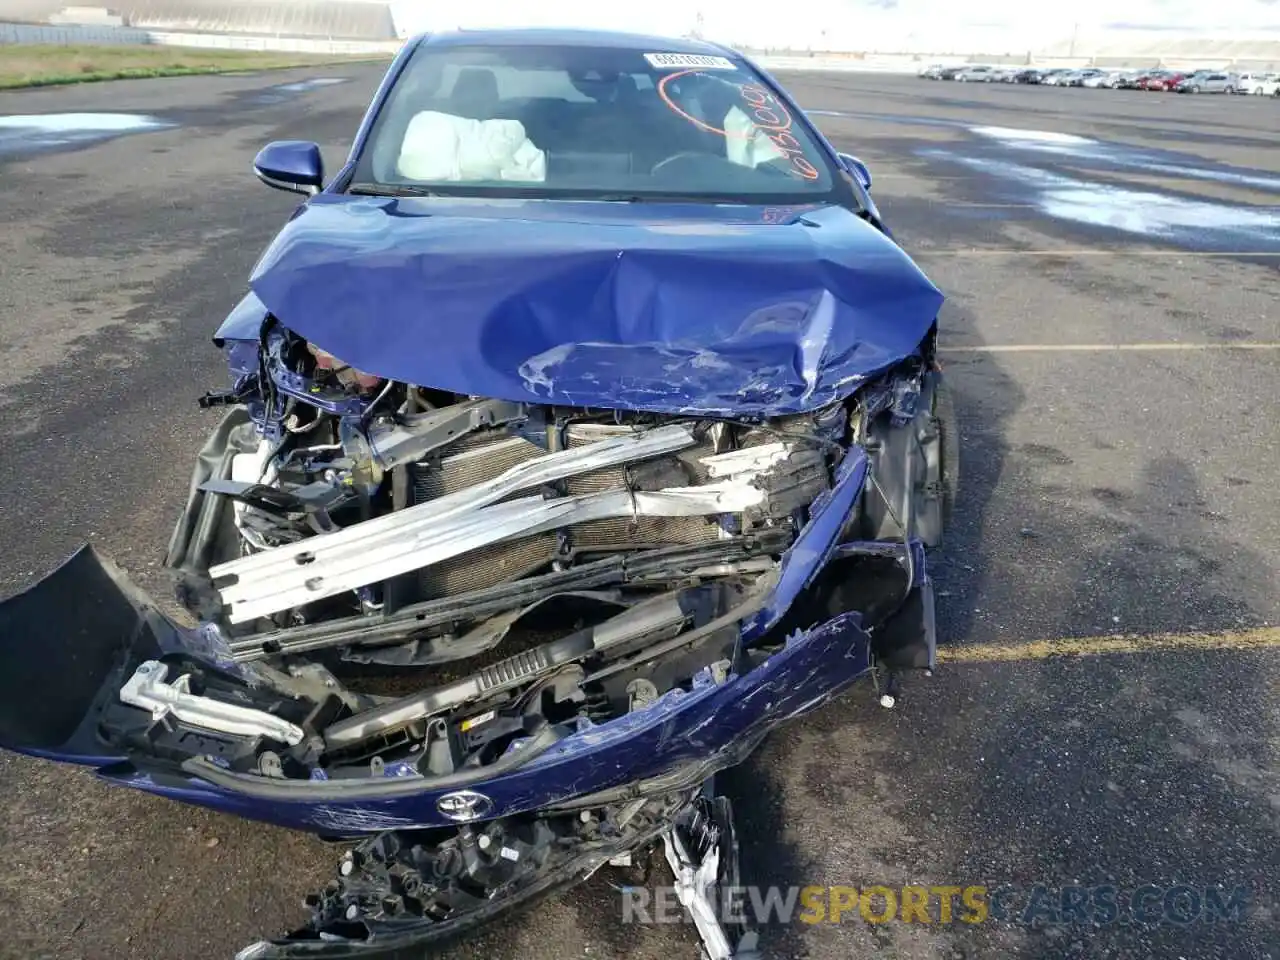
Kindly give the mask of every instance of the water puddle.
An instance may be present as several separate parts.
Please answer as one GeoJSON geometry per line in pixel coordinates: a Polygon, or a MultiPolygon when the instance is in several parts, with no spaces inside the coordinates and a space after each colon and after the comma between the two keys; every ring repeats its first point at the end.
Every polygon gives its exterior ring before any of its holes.
{"type": "Polygon", "coordinates": [[[1195,156],[1167,150],[1144,148],[1122,143],[1101,141],[1085,137],[1062,133],[991,126],[969,127],[970,132],[1006,150],[1045,154],[1064,157],[1099,170],[1134,170],[1246,187],[1280,194],[1280,176],[1261,171],[1229,167],[1195,156]]]}
{"type": "Polygon", "coordinates": [[[1090,227],[1112,230],[1196,249],[1208,248],[1241,249],[1253,252],[1280,250],[1280,207],[1238,205],[1096,182],[1008,160],[959,155],[949,151],[929,149],[920,154],[957,163],[998,180],[1007,199],[1029,202],[1047,217],[1090,227]]]}
{"type": "MultiPolygon", "coordinates": [[[[989,178],[995,185],[995,196],[982,197],[1015,205],[1026,205],[1047,217],[1085,227],[1119,232],[1195,249],[1227,249],[1269,252],[1280,250],[1280,176],[1269,171],[1231,166],[1191,154],[1054,131],[972,124],[950,119],[854,111],[806,110],[814,118],[829,116],[905,125],[953,128],[963,132],[953,144],[916,148],[916,156],[964,166],[989,178]],[[1278,204],[1225,201],[1198,194],[1194,181],[1276,195],[1278,204]],[[1114,180],[1135,177],[1158,181],[1130,186],[1114,180]],[[1169,180],[1172,188],[1165,190],[1160,180],[1169,180]]],[[[982,208],[957,205],[949,210],[954,217],[978,219],[997,219],[1025,214],[1010,214],[993,204],[982,208]]]]}
{"type": "Polygon", "coordinates": [[[1011,145],[1066,152],[1082,146],[1095,144],[1098,142],[1085,137],[1057,132],[1030,130],[992,126],[970,127],[971,132],[983,136],[1003,141],[1011,145]]]}
{"type": "Polygon", "coordinates": [[[295,96],[332,86],[348,82],[348,78],[315,78],[306,80],[282,84],[269,88],[252,98],[254,102],[262,104],[273,104],[285,102],[295,96]]]}
{"type": "Polygon", "coordinates": [[[277,90],[295,93],[303,93],[322,88],[347,82],[346,78],[315,78],[312,79],[285,84],[276,87],[277,90]]]}
{"type": "Polygon", "coordinates": [[[57,150],[101,141],[125,135],[171,129],[178,124],[145,115],[106,113],[64,113],[56,114],[18,115],[0,116],[0,153],[30,153],[57,150]]]}

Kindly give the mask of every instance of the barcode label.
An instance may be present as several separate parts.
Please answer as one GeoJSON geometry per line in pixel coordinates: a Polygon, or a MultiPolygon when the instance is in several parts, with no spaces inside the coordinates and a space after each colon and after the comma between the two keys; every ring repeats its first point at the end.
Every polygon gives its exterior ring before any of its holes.
{"type": "Polygon", "coordinates": [[[651,66],[661,69],[676,68],[693,68],[731,70],[737,69],[735,64],[727,58],[717,56],[671,53],[648,53],[644,56],[651,66]]]}

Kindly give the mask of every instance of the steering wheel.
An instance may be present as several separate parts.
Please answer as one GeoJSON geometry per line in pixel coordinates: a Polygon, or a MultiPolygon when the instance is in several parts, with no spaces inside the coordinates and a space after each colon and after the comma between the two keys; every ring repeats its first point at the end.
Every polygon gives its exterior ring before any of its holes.
{"type": "Polygon", "coordinates": [[[657,176],[671,165],[683,160],[703,161],[714,158],[714,155],[699,151],[685,150],[672,155],[656,163],[650,170],[650,176],[657,176]]]}
{"type": "Polygon", "coordinates": [[[703,152],[685,150],[659,161],[651,168],[650,176],[659,176],[674,165],[682,161],[694,161],[702,164],[715,163],[722,165],[728,170],[740,171],[749,169],[770,176],[782,179],[790,179],[791,175],[786,165],[780,165],[781,158],[775,158],[762,162],[751,168],[743,167],[731,163],[727,158],[703,152]]]}

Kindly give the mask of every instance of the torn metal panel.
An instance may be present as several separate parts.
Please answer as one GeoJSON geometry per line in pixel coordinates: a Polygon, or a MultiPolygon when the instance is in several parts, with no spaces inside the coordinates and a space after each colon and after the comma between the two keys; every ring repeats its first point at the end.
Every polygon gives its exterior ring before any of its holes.
{"type": "Polygon", "coordinates": [[[475,772],[468,781],[397,777],[383,781],[290,781],[234,773],[209,764],[186,764],[186,785],[153,782],[147,775],[122,769],[112,775],[132,787],[297,828],[331,833],[335,810],[361,816],[364,832],[451,823],[433,808],[439,797],[462,786],[484,783],[483,791],[493,802],[495,815],[535,810],[626,784],[632,796],[673,787],[666,771],[679,770],[677,781],[694,785],[741,759],[766,731],[794,716],[817,708],[870,670],[869,636],[858,625],[858,614],[845,614],[797,637],[755,669],[717,685],[708,671],[697,679],[691,691],[673,690],[643,709],[561,740],[535,744],[531,760],[475,772]]]}

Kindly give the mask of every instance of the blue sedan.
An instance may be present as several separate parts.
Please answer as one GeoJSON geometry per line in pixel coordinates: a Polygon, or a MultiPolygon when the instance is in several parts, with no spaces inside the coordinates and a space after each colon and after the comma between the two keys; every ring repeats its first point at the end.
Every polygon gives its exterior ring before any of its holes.
{"type": "MultiPolygon", "coordinates": [[[[200,400],[222,417],[201,451],[165,559],[191,620],[173,621],[90,546],[0,608],[0,656],[14,682],[0,701],[0,743],[13,750],[93,767],[106,780],[188,803],[349,841],[352,849],[298,931],[245,949],[244,957],[374,957],[458,934],[535,895],[576,882],[607,861],[662,842],[678,867],[732,862],[732,814],[711,778],[749,755],[765,734],[879,671],[882,694],[905,672],[934,667],[934,614],[926,551],[941,542],[957,485],[958,436],[935,348],[941,294],[893,239],[872,199],[868,168],[832,147],[775,79],[735,51],[700,41],[590,32],[519,30],[426,35],[408,42],[386,73],[342,166],[327,176],[315,143],[272,142],[254,160],[258,178],[302,197],[212,339],[228,360],[229,381],[200,400]]],[[[746,931],[699,926],[715,956],[745,956],[746,931]]]]}

